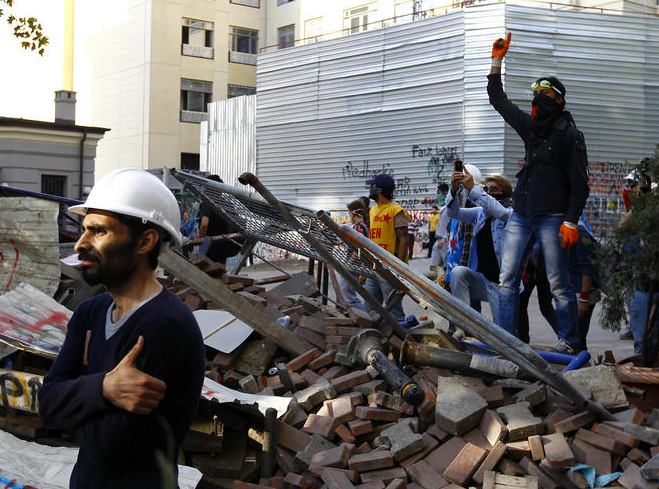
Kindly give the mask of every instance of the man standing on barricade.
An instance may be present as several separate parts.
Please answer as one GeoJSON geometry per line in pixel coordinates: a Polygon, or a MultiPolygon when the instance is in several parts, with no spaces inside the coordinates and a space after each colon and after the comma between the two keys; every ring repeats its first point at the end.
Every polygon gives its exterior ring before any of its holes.
{"type": "Polygon", "coordinates": [[[74,429],[80,448],[70,481],[70,488],[120,489],[165,487],[163,477],[176,476],[178,451],[196,412],[204,377],[205,355],[202,337],[194,316],[183,302],[159,283],[155,275],[159,253],[181,244],[179,207],[175,197],[157,177],[141,169],[125,168],[108,173],[96,183],[84,204],[71,207],[70,211],[84,216],[81,235],[75,246],[80,258],[83,277],[89,284],[105,284],[109,292],[82,302],[76,309],[70,321],[63,346],[39,392],[40,416],[45,426],[60,429],[74,429]]]}
{"type": "Polygon", "coordinates": [[[553,76],[541,77],[530,85],[534,95],[531,114],[526,113],[510,101],[503,90],[501,79],[501,62],[507,51],[512,37],[509,33],[507,39],[495,40],[492,52],[492,65],[488,80],[488,93],[490,103],[523,140],[525,145],[525,162],[517,177],[517,182],[513,196],[513,212],[508,224],[500,277],[499,326],[516,335],[519,284],[524,264],[534,239],[539,242],[545,261],[547,274],[555,301],[559,324],[558,341],[554,349],[557,353],[575,354],[580,342],[576,298],[570,283],[566,249],[575,245],[578,240],[577,224],[589,193],[586,147],[583,135],[578,129],[570,113],[564,109],[566,90],[563,84],[553,76]]]}
{"type": "MultiPolygon", "coordinates": [[[[408,262],[407,230],[410,219],[408,214],[403,207],[393,201],[395,182],[391,175],[384,173],[379,173],[372,179],[366,181],[366,185],[370,186],[369,197],[377,203],[370,210],[370,223],[369,238],[374,242],[404,262],[408,262]]],[[[367,277],[365,288],[379,302],[386,302],[389,295],[394,289],[392,285],[367,277]]],[[[391,310],[392,315],[399,321],[403,321],[405,317],[401,300],[391,310]]]]}

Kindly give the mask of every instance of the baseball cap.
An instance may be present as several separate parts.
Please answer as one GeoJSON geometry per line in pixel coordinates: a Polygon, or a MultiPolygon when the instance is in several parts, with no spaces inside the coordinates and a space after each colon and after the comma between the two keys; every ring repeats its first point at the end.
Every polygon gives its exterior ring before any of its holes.
{"type": "Polygon", "coordinates": [[[366,185],[370,187],[371,185],[375,184],[376,187],[384,190],[388,189],[392,189],[395,187],[395,183],[394,179],[390,174],[386,173],[379,173],[372,179],[366,180],[366,185]]]}

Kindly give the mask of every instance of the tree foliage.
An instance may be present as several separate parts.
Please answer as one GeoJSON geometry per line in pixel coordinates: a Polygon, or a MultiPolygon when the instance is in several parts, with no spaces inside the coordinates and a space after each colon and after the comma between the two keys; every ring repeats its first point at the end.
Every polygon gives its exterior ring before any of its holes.
{"type": "MultiPolygon", "coordinates": [[[[6,19],[13,30],[13,35],[20,40],[22,48],[26,50],[35,51],[40,55],[43,56],[46,47],[49,43],[49,39],[45,36],[41,25],[35,17],[16,16],[10,13],[6,19]]],[[[0,7],[4,4],[11,9],[15,0],[0,0],[0,7]]],[[[0,18],[4,15],[4,9],[0,8],[0,18]]]]}
{"type": "Polygon", "coordinates": [[[616,229],[612,236],[607,237],[597,252],[597,265],[603,271],[602,284],[605,295],[602,303],[601,324],[604,329],[619,330],[622,324],[627,323],[626,298],[636,290],[656,290],[659,283],[659,188],[651,189],[651,182],[659,182],[659,145],[653,158],[646,158],[639,163],[634,171],[638,178],[639,193],[632,197],[632,211],[624,219],[624,223],[616,229]]]}

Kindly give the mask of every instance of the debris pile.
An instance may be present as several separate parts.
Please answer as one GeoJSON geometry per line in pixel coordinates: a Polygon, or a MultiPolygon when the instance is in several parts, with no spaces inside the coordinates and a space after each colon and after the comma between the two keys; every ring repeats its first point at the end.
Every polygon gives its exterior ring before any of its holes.
{"type": "MultiPolygon", "coordinates": [[[[263,445],[250,472],[235,472],[233,487],[244,488],[368,488],[456,489],[477,486],[488,488],[528,487],[582,489],[592,487],[659,488],[659,431],[659,409],[646,413],[630,405],[615,366],[603,364],[564,373],[584,396],[614,412],[614,420],[599,419],[543,383],[486,374],[469,376],[438,366],[406,365],[401,360],[409,342],[418,341],[431,348],[456,347],[439,331],[423,327],[411,328],[406,342],[393,335],[388,338],[374,328],[372,317],[362,311],[323,305],[312,277],[302,273],[268,290],[252,279],[220,272],[202,261],[198,265],[217,277],[218,287],[226,287],[249,301],[254,310],[274,319],[310,346],[298,355],[277,346],[278,338],[262,337],[249,341],[229,354],[218,352],[212,359],[208,377],[230,388],[252,394],[290,397],[287,411],[274,424],[274,430],[258,429],[249,437],[263,445]],[[371,346],[390,363],[385,368],[358,348],[377,338],[371,346]],[[406,388],[418,388],[422,396],[409,403],[406,388]],[[270,460],[265,454],[269,447],[275,454],[270,460]]],[[[204,472],[207,487],[229,487],[226,454],[246,451],[245,444],[225,444],[222,451],[200,457],[192,453],[192,464],[204,472]]],[[[198,292],[174,281],[169,284],[191,308],[218,306],[198,292]]],[[[226,422],[224,433],[232,431],[226,422]]]]}

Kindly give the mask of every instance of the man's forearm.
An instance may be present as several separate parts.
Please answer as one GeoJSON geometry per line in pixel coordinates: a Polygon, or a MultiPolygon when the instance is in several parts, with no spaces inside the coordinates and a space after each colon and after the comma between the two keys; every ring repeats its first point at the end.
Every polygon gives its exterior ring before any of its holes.
{"type": "Polygon", "coordinates": [[[395,256],[402,261],[406,261],[408,253],[408,247],[407,230],[405,227],[395,228],[396,236],[396,245],[395,256]]]}

